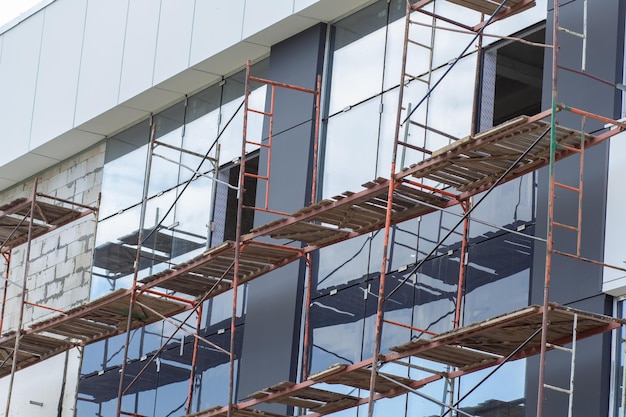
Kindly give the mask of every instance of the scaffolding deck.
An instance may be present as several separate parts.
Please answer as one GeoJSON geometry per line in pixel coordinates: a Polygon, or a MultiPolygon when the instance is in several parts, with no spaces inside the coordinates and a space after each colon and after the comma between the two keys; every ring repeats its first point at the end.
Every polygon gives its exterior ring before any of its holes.
{"type": "MultiPolygon", "coordinates": [[[[472,192],[493,183],[509,169],[530,147],[538,139],[538,143],[519,161],[516,167],[507,174],[505,181],[542,167],[549,162],[550,150],[550,123],[527,116],[521,116],[493,128],[473,136],[469,136],[433,153],[432,157],[422,162],[411,166],[402,172],[418,178],[428,179],[454,188],[461,192],[472,192]]],[[[556,130],[556,160],[560,159],[571,154],[572,149],[579,149],[592,141],[594,136],[557,125],[556,130]]]]}
{"type": "Polygon", "coordinates": [[[32,198],[20,198],[0,207],[0,246],[7,248],[14,247],[27,241],[28,237],[29,224],[31,217],[33,221],[32,238],[40,236],[59,227],[74,221],[89,213],[96,211],[97,208],[81,206],[82,210],[40,200],[42,197],[58,203],[60,201],[53,197],[42,195],[38,195],[34,202],[34,213],[31,215],[32,198]]]}
{"type": "MultiPolygon", "coordinates": [[[[539,354],[540,334],[524,345],[525,341],[541,327],[543,306],[534,305],[434,336],[426,340],[419,339],[390,349],[394,352],[380,357],[382,363],[394,362],[411,356],[434,361],[454,367],[462,365],[460,370],[436,373],[429,377],[417,380],[401,376],[377,372],[375,388],[378,398],[391,398],[424,386],[445,376],[452,378],[499,364],[517,348],[522,347],[510,360],[514,360],[539,354]],[[489,360],[477,360],[482,355],[489,360]]],[[[233,405],[238,413],[248,410],[249,414],[233,414],[244,416],[263,415],[261,411],[251,408],[263,403],[278,403],[308,409],[307,415],[325,415],[364,403],[367,398],[313,387],[316,383],[341,385],[366,391],[370,388],[371,360],[354,365],[336,364],[324,371],[311,375],[308,380],[301,383],[283,382],[249,395],[253,399],[233,405]]],[[[582,339],[612,330],[626,323],[624,320],[562,306],[553,303],[549,305],[548,349],[552,349],[551,345],[564,346],[572,341],[574,316],[577,316],[576,340],[582,339]]],[[[192,415],[195,417],[225,416],[226,407],[217,407],[192,415]]]]}
{"type": "MultiPolygon", "coordinates": [[[[17,369],[21,369],[55,355],[78,345],[84,345],[122,333],[126,330],[131,291],[120,289],[93,302],[68,311],[62,315],[39,323],[24,331],[20,338],[18,352],[17,369]]],[[[133,311],[131,328],[138,328],[162,320],[162,316],[151,311],[157,310],[164,316],[171,316],[185,310],[188,306],[180,302],[144,294],[140,294],[137,298],[133,311]]],[[[12,332],[0,338],[0,377],[11,374],[12,360],[6,360],[11,357],[14,349],[16,334],[12,332]]]]}
{"type": "MultiPolygon", "coordinates": [[[[154,286],[198,297],[203,295],[211,289],[211,296],[214,296],[231,288],[234,275],[235,249],[235,242],[227,241],[209,250],[187,262],[146,278],[140,281],[145,286],[153,287],[154,286]]],[[[239,260],[240,264],[239,269],[240,273],[239,282],[244,283],[266,273],[272,269],[290,262],[302,256],[301,249],[285,246],[281,246],[251,241],[243,244],[239,260]]]]}
{"type": "MultiPolygon", "coordinates": [[[[240,273],[239,282],[244,283],[298,259],[312,250],[384,227],[389,186],[394,185],[391,220],[393,224],[420,216],[459,203],[459,199],[449,192],[421,186],[406,178],[411,176],[432,179],[455,187],[466,194],[478,193],[491,184],[545,131],[547,124],[541,120],[550,114],[545,112],[533,117],[524,116],[474,136],[463,139],[437,152],[430,158],[399,173],[394,181],[378,179],[364,185],[365,189],[357,193],[349,192],[302,209],[292,214],[260,227],[243,236],[239,267],[240,273]],[[295,240],[307,244],[305,248],[259,242],[258,237],[295,240]]],[[[36,324],[22,334],[26,336],[35,334],[54,338],[44,352],[19,352],[30,356],[20,361],[19,366],[24,367],[79,344],[83,345],[123,332],[131,294],[131,290],[121,290],[53,319],[36,324]],[[60,338],[68,339],[63,345],[55,341],[60,338]]],[[[210,249],[190,261],[177,265],[139,281],[139,291],[156,287],[185,294],[196,299],[213,297],[232,288],[236,250],[234,242],[229,241],[210,249]]],[[[133,328],[145,325],[188,309],[190,305],[143,294],[139,295],[136,309],[145,303],[160,312],[160,316],[147,311],[137,313],[146,318],[133,320],[133,328]]],[[[549,139],[543,137],[536,146],[504,180],[510,180],[547,164],[548,158],[549,139]]],[[[596,138],[581,133],[558,127],[557,140],[561,147],[557,152],[557,159],[571,154],[571,149],[595,143],[596,138]]],[[[42,203],[37,211],[38,218],[50,222],[50,228],[78,217],[85,213],[42,203]]],[[[488,352],[463,352],[464,356],[454,365],[462,367],[481,362],[499,360],[488,352]]],[[[24,213],[28,206],[26,199],[1,208],[0,219],[12,218],[9,214],[24,213]]],[[[14,337],[10,335],[0,339],[0,349],[9,355],[14,337]]],[[[457,348],[449,346],[441,351],[447,350],[448,357],[457,357],[457,348]]],[[[4,366],[0,371],[0,376],[7,370],[4,366]]]]}
{"type": "MultiPolygon", "coordinates": [[[[517,348],[525,343],[524,351],[538,353],[541,345],[540,334],[526,342],[542,326],[543,307],[535,305],[461,328],[440,334],[429,339],[418,339],[390,349],[405,356],[409,355],[455,367],[466,371],[496,364],[514,352],[517,348]]],[[[548,323],[547,342],[552,345],[562,346],[572,341],[574,316],[577,316],[576,338],[580,339],[611,330],[625,324],[624,320],[565,307],[550,302],[548,313],[548,323]]]]}
{"type": "MultiPolygon", "coordinates": [[[[450,2],[490,16],[495,13],[501,3],[493,0],[447,0],[450,2]]],[[[506,5],[502,8],[501,13],[506,13],[509,15],[520,12],[535,6],[535,1],[517,0],[509,0],[506,5]]]]}

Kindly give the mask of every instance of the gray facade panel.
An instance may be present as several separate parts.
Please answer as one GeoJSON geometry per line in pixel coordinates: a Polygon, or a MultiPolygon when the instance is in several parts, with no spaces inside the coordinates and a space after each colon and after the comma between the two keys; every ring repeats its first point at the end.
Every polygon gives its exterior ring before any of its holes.
{"type": "MultiPolygon", "coordinates": [[[[611,83],[622,80],[624,25],[624,1],[618,0],[601,2],[589,2],[589,17],[586,71],[611,83]]],[[[579,342],[575,377],[578,384],[574,397],[574,416],[608,415],[611,350],[610,333],[579,342]]],[[[550,300],[589,311],[611,314],[612,306],[611,299],[602,293],[602,267],[553,254],[552,258],[550,300]]],[[[604,249],[604,232],[608,158],[608,143],[604,143],[585,152],[583,192],[581,256],[602,261],[604,249]]],[[[621,112],[617,90],[595,80],[561,68],[558,72],[558,102],[605,116],[618,118],[621,112]]],[[[547,357],[545,383],[568,387],[570,356],[551,351],[547,357]]],[[[560,32],[559,66],[580,70],[582,62],[582,43],[580,39],[560,32]]],[[[578,195],[570,191],[557,190],[554,206],[555,221],[576,226],[578,195]]],[[[531,303],[541,304],[543,299],[545,260],[545,244],[536,242],[532,276],[531,303]]],[[[548,209],[548,168],[538,171],[537,231],[539,236],[546,237],[548,209]]],[[[578,31],[582,30],[583,1],[573,1],[559,8],[559,26],[578,31]]],[[[534,415],[536,407],[539,357],[532,357],[528,362],[526,379],[527,415],[534,415]]],[[[556,181],[576,186],[579,169],[578,157],[573,157],[555,164],[556,181]]],[[[546,390],[544,401],[544,415],[558,415],[567,405],[567,395],[546,390]]],[[[555,249],[575,254],[575,233],[555,227],[553,242],[555,249]]],[[[552,52],[547,49],[544,70],[543,109],[551,106],[551,72],[552,52]]],[[[558,114],[558,124],[581,129],[581,118],[565,111],[558,114]]],[[[550,9],[547,21],[547,43],[552,44],[553,11],[550,9]]],[[[592,132],[603,127],[601,122],[589,120],[583,130],[592,132]]]]}
{"type": "MultiPolygon", "coordinates": [[[[295,380],[298,373],[298,342],[301,324],[300,320],[304,282],[304,262],[298,262],[274,271],[260,281],[254,281],[249,284],[245,328],[239,373],[238,398],[244,398],[252,392],[285,380],[295,380]]],[[[270,209],[286,212],[295,211],[309,203],[310,196],[312,149],[314,126],[311,108],[313,98],[307,94],[276,90],[274,130],[270,195],[270,209]]],[[[272,48],[268,79],[310,88],[315,88],[316,78],[321,68],[325,26],[318,25],[272,48]]],[[[264,206],[265,182],[260,180],[257,189],[257,206],[264,206]]],[[[261,225],[276,217],[258,211],[255,215],[255,225],[261,225]]],[[[267,156],[262,151],[259,162],[259,172],[264,173],[267,166],[267,156]]]]}

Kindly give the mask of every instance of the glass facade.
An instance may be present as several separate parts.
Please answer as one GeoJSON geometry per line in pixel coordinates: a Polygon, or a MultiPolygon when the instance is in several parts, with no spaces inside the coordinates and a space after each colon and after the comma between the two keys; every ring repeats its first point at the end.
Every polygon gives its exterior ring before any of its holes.
{"type": "MultiPolygon", "coordinates": [[[[245,73],[239,72],[154,116],[155,138],[161,144],[154,148],[148,188],[143,249],[140,265],[139,279],[190,259],[206,249],[232,237],[232,216],[236,206],[236,197],[225,184],[237,184],[238,165],[229,161],[237,159],[241,153],[242,109],[245,73]],[[217,177],[223,184],[214,182],[214,164],[199,157],[206,154],[221,161],[217,177]]],[[[214,404],[228,404],[229,355],[223,351],[230,349],[230,322],[232,311],[232,295],[230,291],[205,301],[199,314],[182,313],[168,321],[157,323],[132,331],[129,343],[126,385],[137,375],[142,374],[123,397],[122,410],[140,415],[161,416],[182,415],[205,409],[214,404]],[[192,385],[192,402],[188,405],[195,332],[214,346],[201,341],[198,345],[195,374],[192,385]],[[183,329],[176,329],[179,322],[185,322],[183,329]]],[[[151,131],[150,120],[146,120],[108,139],[103,178],[101,213],[98,229],[91,294],[94,299],[118,288],[127,288],[132,283],[145,170],[151,131]]],[[[123,358],[125,334],[85,347],[76,415],[115,415],[120,368],[123,358]]],[[[236,355],[240,355],[244,329],[246,290],[244,286],[239,292],[238,326],[236,333],[236,355]]],[[[265,101],[265,87],[260,87],[251,92],[251,104],[260,108],[265,101]]],[[[261,140],[262,123],[249,119],[249,136],[261,140]]],[[[253,74],[266,77],[267,59],[253,66],[253,74]]],[[[255,150],[251,149],[253,162],[255,150]]]]}
{"type": "MultiPolygon", "coordinates": [[[[458,223],[462,210],[457,206],[393,226],[385,293],[394,292],[385,305],[385,319],[408,326],[385,325],[382,336],[382,352],[416,338],[454,328],[461,263],[465,268],[460,325],[468,324],[528,305],[533,248],[531,237],[534,233],[536,180],[532,174],[503,185],[484,199],[479,195],[472,201],[480,203],[469,222],[467,258],[461,257],[462,224],[442,243],[442,238],[458,223]],[[434,253],[416,272],[414,266],[436,247],[434,253]],[[523,230],[521,236],[502,229],[523,230]]],[[[320,198],[332,197],[347,190],[359,191],[363,182],[389,176],[398,102],[406,1],[379,1],[331,25],[326,79],[320,198]]],[[[409,52],[407,72],[417,77],[405,86],[403,109],[417,109],[401,132],[404,141],[425,151],[405,148],[396,159],[399,168],[419,162],[432,152],[472,133],[472,129],[493,120],[494,104],[485,100],[487,88],[475,95],[476,71],[490,51],[481,54],[473,47],[459,55],[472,36],[449,30],[453,26],[416,12],[412,18],[419,23],[413,33],[431,47],[416,47],[409,52]],[[455,75],[442,78],[453,62],[455,75]]],[[[321,371],[338,362],[351,364],[372,357],[384,235],[380,230],[321,249],[316,256],[310,315],[311,340],[309,374],[321,371]]],[[[140,270],[140,278],[187,260],[233,235],[233,192],[194,172],[212,175],[213,166],[194,155],[159,146],[151,166],[145,229],[153,231],[154,241],[147,240],[140,270]]],[[[228,355],[201,342],[195,376],[191,381],[192,403],[188,404],[194,338],[165,321],[133,331],[129,348],[128,380],[151,362],[124,398],[123,409],[140,415],[176,416],[228,403],[228,355]]],[[[146,120],[108,139],[92,291],[93,298],[131,284],[134,255],[144,179],[139,173],[146,164],[151,124],[146,120]]],[[[238,73],[153,116],[158,141],[220,159],[219,179],[232,184],[238,177],[236,162],[241,150],[242,113],[237,111],[243,96],[243,73],[238,73]],[[236,115],[228,129],[221,131],[232,115],[236,115]],[[219,148],[210,146],[219,135],[219,148]]],[[[120,336],[85,348],[77,414],[83,416],[111,415],[115,409],[124,338],[120,336]]],[[[505,365],[497,376],[462,402],[461,407],[474,415],[521,415],[524,405],[525,361],[505,365]]],[[[221,348],[228,349],[231,294],[227,292],[205,303],[200,320],[199,334],[221,348]]],[[[386,401],[374,411],[377,416],[392,415],[429,416],[442,414],[441,406],[408,393],[386,401]]],[[[447,403],[464,395],[485,373],[479,372],[451,383],[443,379],[426,387],[424,392],[447,403]]],[[[427,8],[468,24],[480,21],[480,15],[450,3],[439,2],[427,8]]],[[[424,370],[396,364],[384,364],[383,371],[418,379],[428,375],[424,370]]],[[[240,354],[245,330],[246,290],[241,293],[236,355],[240,354]]],[[[538,5],[541,13],[513,21],[520,29],[545,19],[545,5],[538,5]]],[[[266,98],[262,87],[252,93],[253,107],[262,108],[266,98]]],[[[439,364],[411,358],[411,365],[437,370],[446,370],[439,364]]],[[[197,317],[184,313],[174,320],[187,320],[186,328],[195,332],[197,317]]],[[[366,409],[359,407],[335,414],[341,416],[365,415],[366,409]]],[[[262,138],[262,121],[252,122],[253,137],[262,138]]],[[[264,77],[267,61],[255,65],[255,74],[264,77]]],[[[495,41],[487,40],[487,48],[499,48],[495,41]]]]}

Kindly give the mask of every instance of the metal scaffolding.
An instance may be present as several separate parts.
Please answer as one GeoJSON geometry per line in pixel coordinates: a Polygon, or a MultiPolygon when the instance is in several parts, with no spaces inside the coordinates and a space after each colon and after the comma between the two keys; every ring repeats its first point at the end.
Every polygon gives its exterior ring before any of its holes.
{"type": "MultiPolygon", "coordinates": [[[[445,378],[452,379],[491,367],[491,374],[510,361],[540,355],[537,416],[543,415],[543,387],[568,393],[571,416],[576,341],[626,325],[624,320],[565,307],[550,302],[551,259],[556,254],[603,266],[612,266],[581,256],[583,174],[585,149],[604,141],[625,130],[626,125],[609,118],[559,104],[557,92],[559,9],[558,1],[553,13],[552,78],[552,108],[531,116],[521,116],[490,129],[469,136],[439,150],[408,143],[401,129],[407,123],[437,134],[443,133],[410,118],[417,107],[427,105],[431,93],[454,66],[450,65],[440,80],[432,81],[433,32],[427,43],[411,38],[412,13],[424,13],[436,21],[448,22],[473,33],[481,43],[484,27],[534,6],[534,0],[506,0],[498,4],[490,0],[450,1],[484,14],[480,22],[470,27],[426,9],[435,0],[407,2],[402,68],[389,179],[378,178],[364,185],[364,189],[316,202],[317,156],[320,122],[321,76],[315,90],[254,77],[247,65],[245,89],[243,134],[237,191],[237,227],[234,241],[226,241],[183,263],[139,279],[141,244],[146,240],[144,222],[153,151],[157,145],[156,124],[152,123],[132,285],[23,330],[0,337],[0,375],[15,375],[15,371],[75,346],[87,345],[119,334],[126,334],[117,401],[117,416],[135,414],[122,410],[122,398],[174,335],[169,338],[128,384],[126,367],[131,330],[187,312],[185,322],[196,314],[200,329],[201,307],[206,300],[232,290],[229,350],[221,348],[195,333],[186,414],[196,417],[285,416],[256,409],[259,404],[276,403],[299,408],[302,415],[316,417],[367,404],[369,417],[373,417],[375,401],[413,392],[459,414],[467,414],[458,407],[464,397],[449,404],[430,398],[418,389],[445,378]],[[461,326],[461,317],[470,214],[495,187],[543,167],[550,169],[546,260],[543,305],[526,307],[482,322],[461,326]],[[462,208],[460,219],[427,255],[414,265],[408,277],[417,271],[458,227],[463,229],[453,330],[390,348],[392,352],[383,355],[381,345],[383,326],[408,326],[385,318],[386,302],[396,289],[386,294],[391,228],[398,223],[455,206],[462,208]],[[340,364],[309,376],[311,291],[313,276],[312,254],[319,249],[374,231],[382,231],[384,239],[377,304],[373,357],[354,364],[340,364]],[[301,380],[282,382],[250,395],[246,401],[235,402],[235,342],[239,286],[295,261],[304,259],[307,265],[301,380]],[[283,213],[271,207],[270,192],[275,89],[287,89],[314,96],[315,120],[311,205],[291,214],[283,213]],[[194,414],[190,414],[199,343],[206,343],[229,358],[229,403],[194,414]],[[566,388],[545,385],[546,353],[554,348],[572,353],[570,386],[566,388]],[[380,372],[381,366],[390,362],[410,366],[409,358],[421,358],[447,365],[446,371],[431,371],[428,377],[416,379],[380,372]],[[578,224],[565,225],[554,220],[555,187],[565,189],[578,194],[578,224]],[[556,161],[579,154],[579,179],[577,187],[556,182],[554,173],[556,161]],[[407,73],[407,50],[413,46],[430,50],[429,68],[423,75],[407,73]],[[556,226],[577,233],[576,253],[566,253],[553,248],[553,230],[556,226]],[[279,219],[244,233],[242,225],[243,210],[254,210],[278,215],[279,219]],[[251,112],[267,118],[267,139],[257,143],[248,137],[248,116],[251,112]],[[246,177],[264,183],[265,195],[260,206],[244,205],[246,177]],[[413,107],[404,105],[404,89],[413,81],[427,84],[427,94],[413,107]],[[269,86],[268,109],[250,108],[251,83],[269,86]],[[251,147],[262,148],[261,156],[266,158],[267,173],[248,172],[246,163],[251,147]],[[581,131],[558,125],[557,115],[564,110],[581,117],[581,131]],[[585,120],[598,120],[611,126],[597,134],[585,133],[585,120]],[[365,396],[342,394],[327,388],[335,384],[365,391],[365,396]],[[407,148],[422,153],[424,158],[409,166],[404,165],[407,148]],[[303,244],[297,247],[269,241],[286,239],[303,244]],[[25,345],[38,347],[26,356],[25,345]],[[426,180],[438,183],[442,188],[430,186],[426,180]],[[476,202],[471,199],[483,193],[476,202]]],[[[37,232],[30,214],[27,234],[21,233],[15,242],[30,244],[37,232]]],[[[34,213],[36,190],[31,200],[19,202],[19,210],[34,213]]],[[[64,223],[84,214],[73,211],[64,215],[64,223]]],[[[216,181],[219,157],[210,159],[216,181]]],[[[581,36],[586,47],[586,25],[581,36]]],[[[14,230],[24,230],[21,222],[14,230]]],[[[184,324],[174,324],[178,331],[184,324]]]]}
{"type": "Polygon", "coordinates": [[[24,310],[27,305],[59,313],[63,311],[44,305],[28,301],[28,283],[31,252],[31,244],[33,240],[93,213],[97,215],[98,207],[92,207],[38,192],[39,179],[35,178],[29,198],[20,198],[0,207],[0,249],[6,262],[0,320],[0,336],[5,332],[4,323],[9,285],[14,285],[20,288],[19,303],[17,311],[17,323],[15,329],[0,338],[0,375],[8,375],[9,379],[5,415],[9,416],[15,375],[18,370],[68,349],[73,346],[66,341],[30,333],[28,329],[24,329],[24,310]],[[17,246],[26,244],[23,264],[24,268],[21,281],[13,281],[10,272],[11,250],[17,246]]]}

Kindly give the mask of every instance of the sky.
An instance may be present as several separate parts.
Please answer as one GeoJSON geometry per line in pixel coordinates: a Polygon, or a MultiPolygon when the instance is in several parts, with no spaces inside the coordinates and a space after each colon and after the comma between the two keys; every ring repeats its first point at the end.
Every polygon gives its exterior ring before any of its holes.
{"type": "Polygon", "coordinates": [[[2,26],[18,16],[22,13],[28,10],[36,4],[41,2],[43,0],[0,0],[0,26],[2,26]]]}

